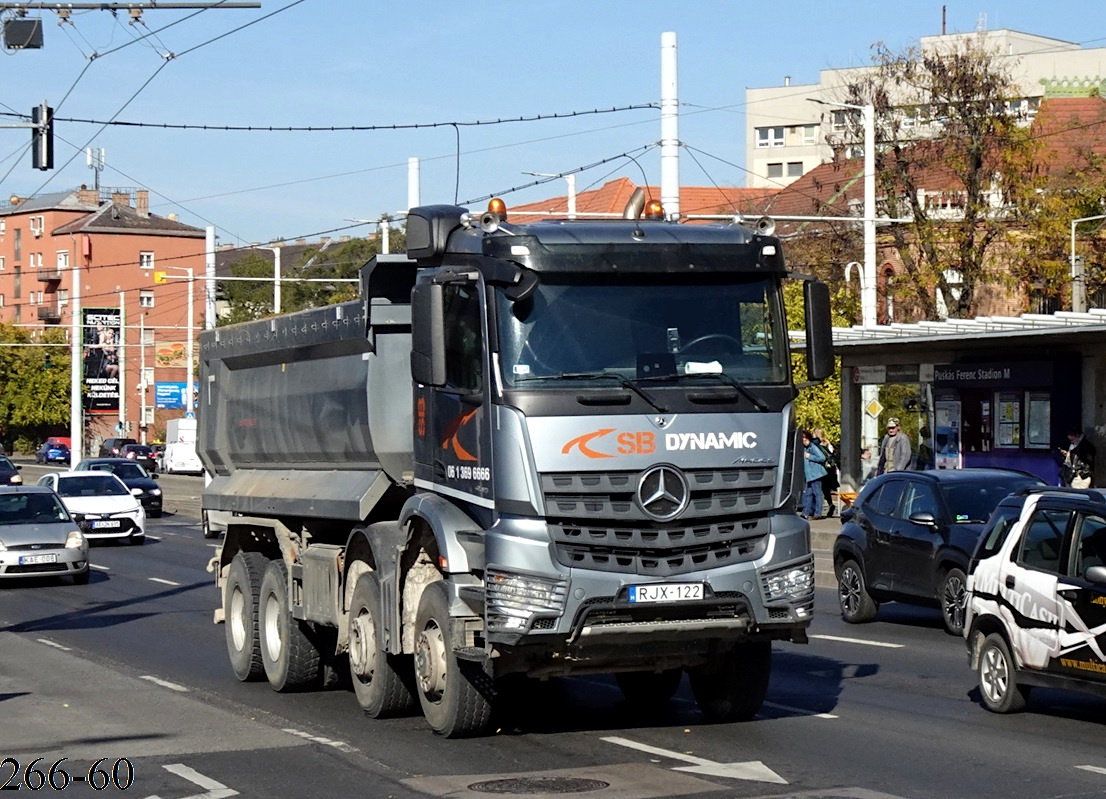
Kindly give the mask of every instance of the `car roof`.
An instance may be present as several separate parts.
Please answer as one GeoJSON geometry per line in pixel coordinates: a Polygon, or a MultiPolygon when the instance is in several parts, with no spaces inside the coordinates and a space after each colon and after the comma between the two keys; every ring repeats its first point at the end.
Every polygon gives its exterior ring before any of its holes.
{"type": "Polygon", "coordinates": [[[23,485],[8,485],[0,486],[0,494],[37,493],[42,493],[53,494],[54,490],[46,486],[40,486],[32,484],[25,484],[23,485]]]}
{"type": "Polygon", "coordinates": [[[99,471],[89,470],[72,470],[74,471],[58,472],[54,473],[61,479],[67,479],[73,477],[83,477],[92,476],[101,477],[106,475],[118,479],[113,473],[100,470],[99,471]]]}
{"type": "Polygon", "coordinates": [[[942,484],[950,484],[992,480],[1006,478],[1022,478],[1036,480],[1044,484],[1040,478],[1030,473],[1017,470],[987,467],[973,467],[962,469],[946,469],[888,473],[886,476],[900,476],[918,477],[942,484]]]}
{"type": "Polygon", "coordinates": [[[80,463],[103,464],[132,464],[135,462],[131,459],[116,457],[96,457],[94,458],[85,458],[78,462],[80,463]]]}

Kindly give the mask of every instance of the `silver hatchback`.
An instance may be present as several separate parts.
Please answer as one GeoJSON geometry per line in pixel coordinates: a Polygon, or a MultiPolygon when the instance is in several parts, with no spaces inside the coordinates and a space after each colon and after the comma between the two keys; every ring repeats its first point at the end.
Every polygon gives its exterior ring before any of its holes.
{"type": "Polygon", "coordinates": [[[76,584],[86,584],[89,580],[89,546],[87,540],[53,489],[37,486],[0,486],[0,580],[24,577],[70,576],[76,584]]]}

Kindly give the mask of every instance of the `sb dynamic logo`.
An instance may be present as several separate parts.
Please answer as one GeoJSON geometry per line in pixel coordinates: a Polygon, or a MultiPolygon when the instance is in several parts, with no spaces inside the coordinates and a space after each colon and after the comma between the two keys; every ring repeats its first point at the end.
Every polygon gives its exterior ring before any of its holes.
{"type": "MultiPolygon", "coordinates": [[[[653,454],[658,450],[657,435],[651,431],[619,432],[614,428],[604,428],[582,435],[567,442],[562,449],[562,454],[569,454],[574,449],[589,458],[612,458],[620,455],[653,454]]],[[[665,433],[663,437],[663,450],[667,452],[698,450],[754,449],[758,446],[756,432],[665,433]]]]}

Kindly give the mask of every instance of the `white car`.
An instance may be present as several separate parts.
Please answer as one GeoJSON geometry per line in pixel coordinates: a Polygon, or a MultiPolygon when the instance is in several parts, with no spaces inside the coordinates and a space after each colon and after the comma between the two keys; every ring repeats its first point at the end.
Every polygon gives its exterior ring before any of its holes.
{"type": "Polygon", "coordinates": [[[99,471],[50,472],[39,479],[38,485],[50,487],[61,497],[63,503],[88,539],[111,539],[124,540],[132,544],[143,544],[146,513],[139,500],[118,477],[111,473],[99,471]]]}
{"type": "Polygon", "coordinates": [[[168,474],[183,473],[188,474],[202,474],[204,470],[203,465],[196,452],[195,444],[189,443],[171,443],[166,446],[161,458],[161,471],[168,474]]]}

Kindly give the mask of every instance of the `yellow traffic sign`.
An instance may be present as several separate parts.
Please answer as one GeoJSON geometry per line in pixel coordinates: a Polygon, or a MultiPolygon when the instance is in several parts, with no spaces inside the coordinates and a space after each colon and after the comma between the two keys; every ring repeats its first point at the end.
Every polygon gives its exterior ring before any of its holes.
{"type": "Polygon", "coordinates": [[[884,408],[878,400],[873,399],[866,405],[864,409],[868,416],[872,418],[878,418],[884,409],[884,408]]]}

